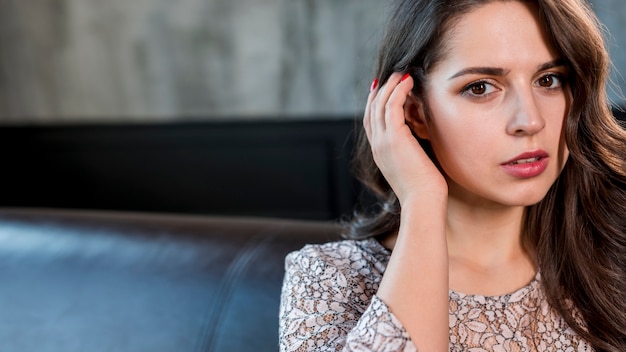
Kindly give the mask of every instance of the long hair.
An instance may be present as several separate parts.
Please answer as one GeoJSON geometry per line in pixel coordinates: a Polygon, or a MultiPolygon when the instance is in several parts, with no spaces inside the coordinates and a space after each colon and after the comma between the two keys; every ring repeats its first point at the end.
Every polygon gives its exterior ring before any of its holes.
{"type": "MultiPolygon", "coordinates": [[[[626,221],[626,132],[611,114],[605,88],[610,64],[598,20],[585,0],[536,0],[545,27],[555,48],[563,55],[570,72],[568,84],[573,98],[565,124],[564,138],[571,154],[562,172],[543,200],[527,208],[522,231],[522,244],[541,269],[542,283],[549,303],[577,333],[599,351],[626,351],[626,221]]],[[[410,72],[415,82],[414,94],[422,96],[428,73],[445,55],[445,44],[442,40],[462,15],[492,0],[398,0],[395,9],[391,14],[379,53],[376,76],[383,85],[393,72],[410,72]]],[[[373,198],[371,203],[357,211],[346,227],[346,236],[354,239],[386,236],[397,232],[400,224],[400,206],[397,198],[375,163],[365,133],[361,130],[354,159],[354,172],[373,198]]],[[[420,141],[429,154],[428,142],[420,141]]]]}

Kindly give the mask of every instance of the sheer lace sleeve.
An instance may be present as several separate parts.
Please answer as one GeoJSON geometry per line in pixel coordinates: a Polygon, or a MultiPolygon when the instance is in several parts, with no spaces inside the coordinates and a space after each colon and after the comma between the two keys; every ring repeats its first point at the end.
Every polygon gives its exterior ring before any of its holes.
{"type": "Polygon", "coordinates": [[[374,296],[382,275],[381,268],[359,250],[353,241],[346,241],[319,246],[307,246],[303,250],[290,254],[286,259],[286,271],[281,298],[279,336],[281,352],[298,351],[416,351],[406,331],[384,303],[374,296]]]}
{"type": "Polygon", "coordinates": [[[388,308],[378,297],[374,296],[369,307],[359,320],[355,328],[348,334],[346,351],[389,351],[418,352],[408,334],[394,315],[390,312],[388,308]]]}

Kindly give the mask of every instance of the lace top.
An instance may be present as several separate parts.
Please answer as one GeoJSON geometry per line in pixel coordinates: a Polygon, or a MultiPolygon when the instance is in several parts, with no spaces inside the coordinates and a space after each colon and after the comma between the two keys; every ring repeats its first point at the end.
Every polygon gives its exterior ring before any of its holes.
{"type": "MultiPolygon", "coordinates": [[[[305,246],[302,250],[289,254],[286,259],[286,271],[281,298],[279,331],[280,351],[417,351],[406,330],[385,304],[375,296],[377,290],[391,253],[373,238],[359,241],[344,241],[305,246]]],[[[513,293],[501,296],[489,296],[469,295],[450,291],[449,304],[450,351],[458,352],[501,351],[565,351],[569,352],[592,351],[591,347],[570,329],[562,318],[548,305],[543,292],[539,273],[532,282],[513,293]]]]}

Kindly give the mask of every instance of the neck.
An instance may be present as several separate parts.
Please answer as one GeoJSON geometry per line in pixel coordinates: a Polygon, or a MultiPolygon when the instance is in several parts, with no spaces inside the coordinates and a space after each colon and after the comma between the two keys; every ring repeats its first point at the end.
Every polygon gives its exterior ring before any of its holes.
{"type": "Polygon", "coordinates": [[[521,243],[522,221],[525,207],[519,206],[514,207],[502,206],[469,206],[450,197],[447,212],[447,237],[450,256],[471,257],[480,264],[487,266],[498,265],[502,262],[517,257],[524,252],[521,243]]]}
{"type": "Polygon", "coordinates": [[[510,207],[506,206],[482,206],[470,205],[450,197],[448,201],[447,226],[447,237],[450,271],[450,288],[460,292],[492,295],[508,293],[528,283],[535,276],[535,268],[532,261],[523,249],[521,242],[522,222],[525,210],[523,206],[510,207]]]}

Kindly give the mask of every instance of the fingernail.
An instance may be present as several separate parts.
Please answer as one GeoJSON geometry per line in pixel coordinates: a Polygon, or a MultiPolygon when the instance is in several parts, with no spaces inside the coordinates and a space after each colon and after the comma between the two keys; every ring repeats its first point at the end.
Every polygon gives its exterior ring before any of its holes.
{"type": "Polygon", "coordinates": [[[407,73],[401,78],[401,82],[404,81],[410,77],[410,75],[411,74],[407,73]]]}
{"type": "Polygon", "coordinates": [[[371,91],[375,90],[377,88],[378,84],[378,82],[379,82],[377,78],[375,79],[374,79],[371,85],[370,90],[371,91]]]}

